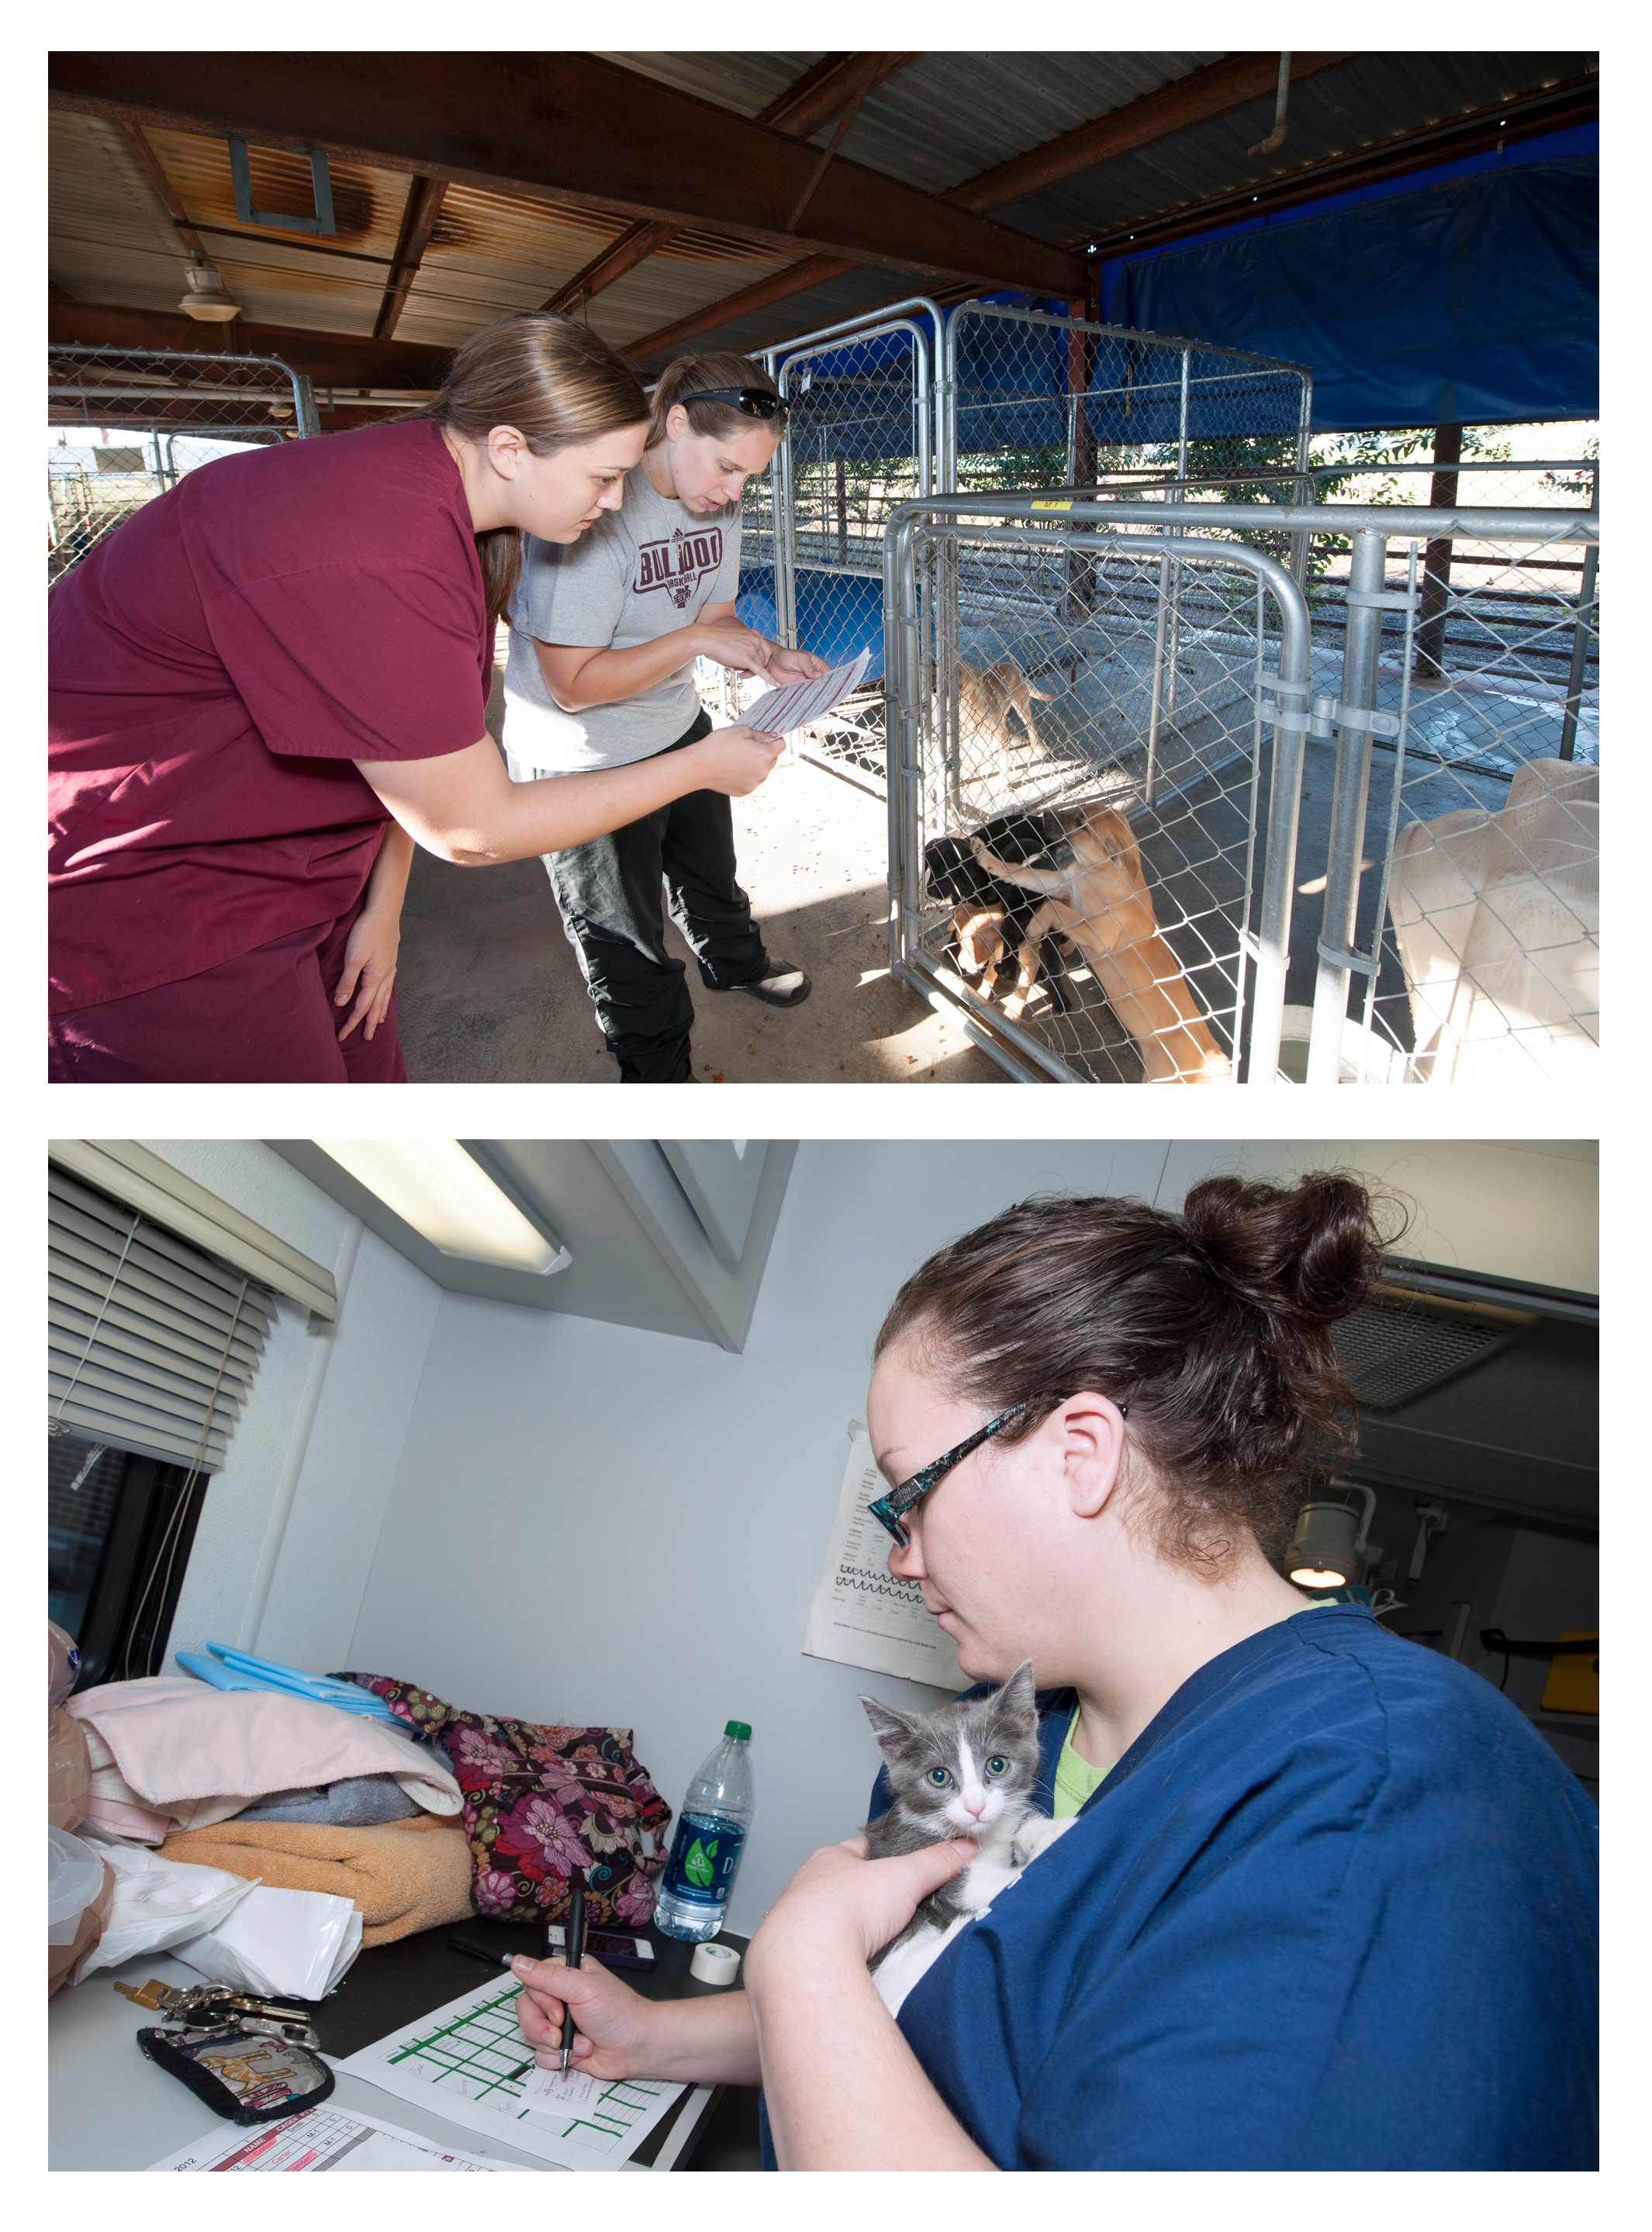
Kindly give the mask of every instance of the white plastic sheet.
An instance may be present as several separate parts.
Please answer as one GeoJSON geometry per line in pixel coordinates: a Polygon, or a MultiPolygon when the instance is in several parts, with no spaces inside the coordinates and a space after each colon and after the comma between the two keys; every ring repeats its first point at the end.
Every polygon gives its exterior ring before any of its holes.
{"type": "Polygon", "coordinates": [[[292,1996],[309,2001],[320,2001],[335,1989],[361,1949],[362,1916],[350,1900],[333,1894],[260,1885],[217,1929],[173,1947],[174,1956],[207,1978],[260,1996],[292,1996]]]}

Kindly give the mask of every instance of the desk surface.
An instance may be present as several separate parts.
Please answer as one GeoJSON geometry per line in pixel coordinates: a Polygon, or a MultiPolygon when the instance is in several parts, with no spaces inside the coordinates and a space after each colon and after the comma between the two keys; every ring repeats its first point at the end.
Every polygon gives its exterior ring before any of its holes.
{"type": "MultiPolygon", "coordinates": [[[[198,2138],[212,2121],[210,2110],[176,2080],[140,2054],[134,2032],[154,2019],[112,1989],[115,1979],[140,1985],[150,1976],[184,1987],[202,1982],[198,1974],[163,1953],[92,1973],[80,1987],[64,1987],[49,2004],[49,2167],[54,2170],[142,2170],[198,2138]]],[[[451,1949],[448,1937],[460,1934],[505,1953],[537,1950],[539,1932],[474,1918],[362,1951],[335,1995],[315,2008],[314,2021],[323,2054],[340,2059],[477,1986],[489,1973],[483,1963],[451,1949]]],[[[758,2169],[756,2092],[729,2087],[699,2101],[686,2095],[678,2116],[641,2150],[683,2170],[758,2169]],[[696,2128],[680,2135],[676,2124],[692,2112],[696,2128]]],[[[341,2072],[333,2098],[341,2109],[378,2117],[476,2154],[543,2170],[543,2162],[341,2072]]],[[[624,1980],[651,1999],[700,1996],[717,1991],[687,1975],[693,1947],[656,1935],[657,1969],[652,1975],[624,1972],[624,1980]]],[[[726,1940],[744,1951],[744,1939],[726,1940]]]]}

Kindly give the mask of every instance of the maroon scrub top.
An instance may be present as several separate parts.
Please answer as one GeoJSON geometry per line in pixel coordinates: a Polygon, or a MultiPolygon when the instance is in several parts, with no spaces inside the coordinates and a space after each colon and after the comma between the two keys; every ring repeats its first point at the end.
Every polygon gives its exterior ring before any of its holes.
{"type": "Polygon", "coordinates": [[[57,583],[50,596],[51,1009],[77,1009],[193,976],[301,929],[342,918],[358,899],[380,846],[387,812],[352,762],[422,760],[467,749],[482,736],[493,654],[481,575],[461,477],[437,425],[424,419],[286,444],[201,466],[133,516],[57,583]]]}

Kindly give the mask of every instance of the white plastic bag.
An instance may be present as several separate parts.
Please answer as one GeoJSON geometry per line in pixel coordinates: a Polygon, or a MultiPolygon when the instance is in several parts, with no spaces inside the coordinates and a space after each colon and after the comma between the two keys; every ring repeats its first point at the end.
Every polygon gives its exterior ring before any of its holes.
{"type": "Polygon", "coordinates": [[[52,1944],[69,1945],[76,1936],[84,1910],[94,1902],[103,1884],[102,1861],[97,1852],[88,1844],[63,1829],[51,1825],[49,1829],[48,1942],[52,1944]]]}
{"type": "Polygon", "coordinates": [[[96,1837],[88,1833],[85,1839],[116,1876],[114,1904],[103,1936],[78,1963],[69,1981],[76,1985],[95,1969],[118,1966],[134,1957],[168,1950],[218,1927],[254,1888],[254,1883],[223,1870],[165,1859],[146,1846],[96,1837]]]}
{"type": "Polygon", "coordinates": [[[362,1916],[351,1901],[337,1895],[260,1885],[214,1930],[173,1947],[174,1956],[210,1979],[260,1996],[290,1996],[316,2002],[333,1990],[361,1948],[362,1916]]]}

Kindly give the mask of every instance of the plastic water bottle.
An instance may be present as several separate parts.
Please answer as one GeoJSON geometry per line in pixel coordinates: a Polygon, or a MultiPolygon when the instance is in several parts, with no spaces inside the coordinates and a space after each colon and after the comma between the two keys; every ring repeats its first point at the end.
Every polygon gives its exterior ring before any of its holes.
{"type": "Polygon", "coordinates": [[[721,1926],[754,1807],[753,1779],[748,1747],[751,1724],[731,1719],[722,1741],[703,1761],[685,1796],[672,1849],[656,1899],[654,1926],[673,1938],[698,1943],[714,1938],[721,1926]]]}

